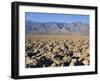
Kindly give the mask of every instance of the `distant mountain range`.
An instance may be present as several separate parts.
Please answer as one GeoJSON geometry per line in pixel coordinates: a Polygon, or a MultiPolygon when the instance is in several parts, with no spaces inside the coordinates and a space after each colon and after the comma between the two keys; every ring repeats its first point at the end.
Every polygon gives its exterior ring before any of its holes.
{"type": "Polygon", "coordinates": [[[88,35],[89,33],[89,24],[88,23],[76,22],[70,23],[66,23],[52,22],[37,22],[29,21],[25,21],[25,28],[26,34],[59,34],[74,35],[88,35]]]}

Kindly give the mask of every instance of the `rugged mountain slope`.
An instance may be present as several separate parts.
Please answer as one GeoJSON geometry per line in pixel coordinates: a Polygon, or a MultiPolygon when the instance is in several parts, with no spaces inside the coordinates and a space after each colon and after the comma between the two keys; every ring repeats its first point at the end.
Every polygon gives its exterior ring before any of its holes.
{"type": "Polygon", "coordinates": [[[79,35],[88,35],[89,33],[89,24],[80,22],[66,23],[51,22],[39,22],[25,21],[25,26],[26,34],[61,34],[72,35],[76,35],[74,34],[79,35]]]}

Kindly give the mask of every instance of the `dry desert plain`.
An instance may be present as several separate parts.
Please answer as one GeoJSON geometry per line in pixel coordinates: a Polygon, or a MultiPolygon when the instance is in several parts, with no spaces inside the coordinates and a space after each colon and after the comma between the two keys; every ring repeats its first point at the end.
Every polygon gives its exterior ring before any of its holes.
{"type": "Polygon", "coordinates": [[[49,67],[57,67],[74,66],[82,66],[89,65],[89,55],[90,57],[89,50],[89,36],[83,35],[78,36],[70,35],[26,35],[25,44],[25,68],[32,68],[49,67]]]}

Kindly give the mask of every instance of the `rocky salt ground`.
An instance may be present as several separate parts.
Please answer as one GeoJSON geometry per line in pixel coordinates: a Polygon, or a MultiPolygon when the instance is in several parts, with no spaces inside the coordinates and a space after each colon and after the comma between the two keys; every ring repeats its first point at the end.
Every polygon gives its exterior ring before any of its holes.
{"type": "Polygon", "coordinates": [[[76,66],[89,65],[89,40],[85,40],[83,39],[81,40],[36,40],[30,41],[26,40],[25,42],[26,44],[25,48],[26,46],[25,53],[26,51],[25,58],[25,67],[27,68],[31,68],[46,67],[56,67],[71,66],[76,66]]]}

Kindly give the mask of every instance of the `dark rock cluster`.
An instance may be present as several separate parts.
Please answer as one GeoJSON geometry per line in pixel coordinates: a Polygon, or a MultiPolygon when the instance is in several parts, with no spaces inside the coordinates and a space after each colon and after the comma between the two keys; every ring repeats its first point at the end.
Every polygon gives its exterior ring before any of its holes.
{"type": "Polygon", "coordinates": [[[74,66],[89,65],[89,40],[35,40],[31,42],[27,41],[25,41],[25,54],[26,52],[25,57],[25,67],[28,68],[32,68],[47,67],[57,67],[70,66],[74,66]]]}

